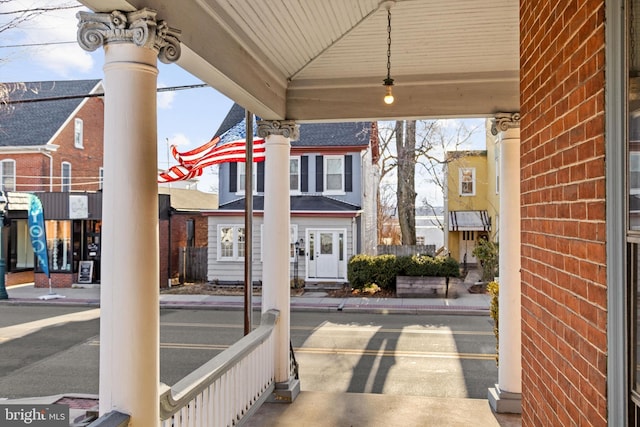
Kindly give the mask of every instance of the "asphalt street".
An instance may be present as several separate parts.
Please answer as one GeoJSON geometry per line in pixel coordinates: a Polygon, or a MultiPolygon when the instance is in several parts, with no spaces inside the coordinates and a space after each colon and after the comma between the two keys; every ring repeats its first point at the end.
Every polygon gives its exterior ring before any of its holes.
{"type": "MultiPolygon", "coordinates": [[[[291,317],[292,341],[300,368],[302,391],[373,393],[438,397],[457,397],[486,398],[487,389],[498,380],[494,355],[496,345],[489,316],[426,315],[388,315],[365,313],[344,313],[294,312],[291,317]]],[[[36,328],[21,337],[0,341],[0,398],[18,398],[70,393],[98,394],[99,319],[79,320],[44,328],[36,328]]],[[[170,386],[239,339],[243,333],[243,315],[241,311],[162,309],[161,314],[160,380],[170,386]]],[[[80,308],[41,306],[3,306],[0,324],[0,339],[3,330],[54,316],[84,311],[80,308]]],[[[255,312],[254,322],[259,323],[259,313],[255,312]]]]}

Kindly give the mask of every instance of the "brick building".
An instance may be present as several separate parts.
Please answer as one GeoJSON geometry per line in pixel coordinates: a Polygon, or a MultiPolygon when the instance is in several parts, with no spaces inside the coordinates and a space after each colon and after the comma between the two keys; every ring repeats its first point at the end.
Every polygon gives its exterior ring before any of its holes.
{"type": "MultiPolygon", "coordinates": [[[[3,232],[8,284],[22,283],[33,281],[37,287],[48,287],[49,281],[35,263],[27,228],[27,206],[24,202],[25,193],[35,193],[41,200],[45,214],[51,284],[55,287],[69,287],[79,282],[90,284],[100,283],[101,258],[103,149],[104,115],[103,87],[100,80],[78,80],[17,83],[3,83],[9,90],[9,103],[0,110],[0,189],[8,195],[7,216],[11,224],[3,232]],[[88,277],[78,278],[80,262],[90,266],[88,277]]],[[[200,209],[215,209],[218,197],[195,191],[172,189],[160,190],[158,216],[160,224],[162,246],[160,255],[161,287],[167,286],[170,278],[179,279],[179,248],[186,246],[206,247],[206,219],[200,215],[200,209]]]]}
{"type": "MultiPolygon", "coordinates": [[[[100,243],[101,215],[101,195],[96,191],[101,190],[104,123],[104,103],[101,94],[103,90],[100,80],[81,80],[77,81],[51,81],[2,84],[8,89],[8,102],[0,111],[0,189],[8,195],[7,216],[10,220],[10,225],[3,237],[7,258],[7,280],[9,284],[30,279],[27,274],[34,270],[34,258],[27,230],[27,217],[19,194],[34,193],[42,200],[46,215],[46,228],[52,285],[59,287],[69,286],[75,281],[80,261],[90,261],[95,264],[91,281],[99,281],[99,250],[90,250],[100,243]]],[[[32,278],[38,286],[48,286],[48,280],[43,273],[32,278]]]]}

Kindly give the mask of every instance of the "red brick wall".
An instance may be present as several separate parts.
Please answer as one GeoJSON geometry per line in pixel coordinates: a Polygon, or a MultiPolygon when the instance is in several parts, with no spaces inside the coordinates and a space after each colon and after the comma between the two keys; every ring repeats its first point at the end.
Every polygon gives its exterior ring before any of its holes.
{"type": "Polygon", "coordinates": [[[6,155],[0,156],[0,159],[14,159],[16,168],[16,191],[47,191],[49,188],[49,167],[50,159],[42,154],[32,153],[27,154],[22,154],[6,155]]]}
{"type": "Polygon", "coordinates": [[[30,283],[34,283],[34,270],[27,270],[29,271],[11,272],[6,273],[5,280],[6,287],[21,284],[30,283]]]}
{"type": "Polygon", "coordinates": [[[171,215],[171,278],[179,278],[179,249],[186,246],[187,233],[186,224],[188,220],[194,220],[195,224],[195,247],[204,247],[208,246],[208,222],[207,218],[198,213],[194,214],[179,213],[171,215]]]}
{"type": "Polygon", "coordinates": [[[604,0],[586,2],[578,0],[520,0],[521,84],[522,300],[523,426],[606,426],[606,307],[604,106],[604,0]]]}
{"type": "Polygon", "coordinates": [[[69,162],[72,166],[72,191],[97,191],[99,188],[98,183],[99,169],[103,164],[104,110],[103,100],[99,98],[89,98],[73,119],[65,126],[63,130],[55,140],[55,144],[60,146],[54,154],[54,166],[53,170],[54,180],[54,191],[62,191],[60,184],[62,162],[69,162]],[[79,149],[74,146],[75,118],[83,119],[83,148],[79,149]]]}
{"type": "Polygon", "coordinates": [[[159,269],[160,267],[159,278],[160,282],[159,284],[160,288],[164,288],[168,287],[169,273],[169,262],[168,258],[169,250],[169,220],[159,219],[159,269]]]}
{"type": "MultiPolygon", "coordinates": [[[[72,167],[72,190],[81,191],[97,191],[99,187],[98,183],[99,169],[103,164],[104,102],[99,98],[90,98],[78,112],[64,127],[52,143],[59,146],[58,150],[50,152],[51,158],[41,153],[26,153],[0,154],[0,160],[13,159],[16,163],[16,191],[50,191],[50,175],[53,175],[53,191],[61,191],[61,168],[62,162],[70,162],[72,167]],[[74,147],[75,117],[83,120],[83,149],[74,147]]],[[[48,141],[41,141],[42,146],[48,141]]]]}
{"type": "MultiPolygon", "coordinates": [[[[52,288],[71,288],[74,283],[77,283],[77,273],[51,273],[51,284],[52,288]]],[[[49,278],[43,273],[34,273],[34,286],[37,288],[49,288],[49,278]]]]}

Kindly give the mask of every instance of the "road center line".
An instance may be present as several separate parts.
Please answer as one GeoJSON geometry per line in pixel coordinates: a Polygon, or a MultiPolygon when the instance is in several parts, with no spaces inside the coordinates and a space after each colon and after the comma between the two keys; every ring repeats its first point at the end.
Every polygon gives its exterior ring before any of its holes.
{"type": "MultiPolygon", "coordinates": [[[[419,329],[414,327],[402,328],[383,328],[379,329],[374,326],[331,325],[313,326],[296,326],[292,325],[290,330],[325,332],[344,332],[348,333],[357,332],[368,332],[375,333],[379,332],[390,333],[428,334],[439,335],[462,335],[489,336],[493,335],[493,331],[456,331],[448,329],[419,329]]],[[[206,323],[172,322],[161,322],[161,326],[179,327],[215,328],[242,329],[243,325],[236,324],[206,323]]]]}
{"type": "MultiPolygon", "coordinates": [[[[407,358],[436,358],[466,360],[495,360],[495,354],[477,353],[441,352],[419,351],[386,350],[382,349],[378,350],[336,348],[317,348],[297,347],[293,350],[298,354],[321,355],[369,356],[378,358],[382,357],[407,358]]],[[[169,349],[180,349],[209,350],[223,351],[230,347],[229,345],[200,344],[196,343],[160,343],[160,348],[169,349]]],[[[87,345],[96,346],[100,344],[98,340],[91,340],[86,343],[87,345]]]]}

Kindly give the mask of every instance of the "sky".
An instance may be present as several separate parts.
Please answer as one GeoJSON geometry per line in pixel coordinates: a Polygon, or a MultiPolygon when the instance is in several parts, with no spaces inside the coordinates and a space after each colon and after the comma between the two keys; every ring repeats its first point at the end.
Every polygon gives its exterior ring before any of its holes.
{"type": "MultiPolygon", "coordinates": [[[[78,46],[76,39],[78,21],[75,16],[78,11],[87,9],[81,8],[54,11],[30,20],[17,27],[0,32],[0,82],[20,82],[88,79],[103,79],[104,50],[100,48],[93,52],[87,52],[78,46]]],[[[212,88],[202,88],[163,92],[158,93],[158,167],[164,169],[175,163],[169,153],[169,146],[176,144],[179,151],[185,151],[209,142],[234,102],[212,88]]],[[[172,87],[198,84],[202,82],[175,64],[164,64],[158,61],[158,87],[172,87]]],[[[73,0],[13,0],[5,3],[0,1],[0,30],[11,15],[2,15],[2,12],[33,8],[39,5],[81,5],[73,0]]],[[[434,205],[441,204],[442,197],[440,188],[427,185],[417,177],[416,182],[419,186],[418,203],[425,197],[434,205]]],[[[217,192],[217,168],[208,168],[200,179],[198,190],[208,192],[217,192]]],[[[485,149],[485,135],[482,120],[476,120],[470,125],[480,127],[480,131],[466,149],[485,149]]],[[[455,127],[456,121],[448,121],[447,126],[455,127]]]]}
{"type": "MultiPolygon", "coordinates": [[[[81,8],[51,12],[26,22],[17,27],[0,32],[0,82],[54,81],[59,80],[103,79],[104,54],[102,47],[93,52],[84,51],[76,42],[77,26],[78,21],[75,15],[81,8]]],[[[168,147],[174,143],[180,152],[202,145],[211,139],[232,105],[232,101],[212,88],[202,88],[163,92],[158,93],[158,168],[166,168],[170,157],[168,147]]],[[[169,87],[201,84],[202,82],[175,64],[164,64],[159,61],[158,87],[169,87]]],[[[15,0],[7,3],[0,3],[0,12],[19,9],[31,9],[40,5],[79,4],[73,1],[55,0],[15,0]]],[[[217,173],[212,168],[204,173],[198,186],[199,190],[207,192],[217,191],[217,173]]],[[[0,15],[0,29],[9,16],[0,15]]]]}

